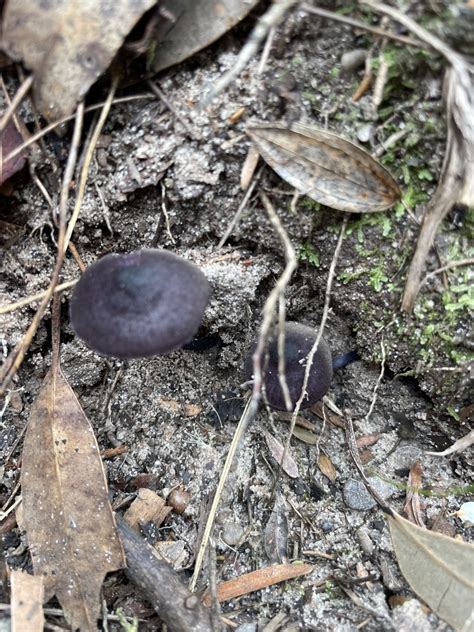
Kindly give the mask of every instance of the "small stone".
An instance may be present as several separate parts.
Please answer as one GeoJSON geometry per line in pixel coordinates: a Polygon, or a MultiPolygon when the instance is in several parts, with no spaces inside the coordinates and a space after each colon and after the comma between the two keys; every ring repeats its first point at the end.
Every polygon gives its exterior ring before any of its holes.
{"type": "MultiPolygon", "coordinates": [[[[359,511],[366,511],[371,509],[376,506],[376,502],[368,492],[363,482],[355,479],[350,479],[346,481],[343,490],[343,496],[345,504],[352,509],[359,511]]],[[[371,486],[384,500],[394,493],[395,487],[375,477],[372,477],[368,479],[371,486]]]]}
{"type": "Polygon", "coordinates": [[[244,535],[244,530],[240,524],[234,522],[230,522],[224,525],[221,537],[224,542],[229,546],[236,546],[244,535]]]}
{"type": "Polygon", "coordinates": [[[256,632],[257,630],[257,624],[255,623],[243,623],[236,628],[235,632],[256,632]]]}
{"type": "Polygon", "coordinates": [[[357,137],[359,141],[359,142],[366,143],[370,140],[371,137],[373,132],[373,128],[371,124],[367,123],[358,129],[357,133],[357,137]]]}
{"type": "Polygon", "coordinates": [[[334,528],[334,524],[333,522],[329,520],[326,520],[322,522],[321,527],[322,531],[326,532],[327,533],[333,530],[334,528]]]}
{"type": "Polygon", "coordinates": [[[364,64],[367,56],[367,51],[364,49],[354,49],[354,50],[346,52],[342,55],[341,60],[341,68],[347,72],[352,71],[358,68],[364,64]]]}

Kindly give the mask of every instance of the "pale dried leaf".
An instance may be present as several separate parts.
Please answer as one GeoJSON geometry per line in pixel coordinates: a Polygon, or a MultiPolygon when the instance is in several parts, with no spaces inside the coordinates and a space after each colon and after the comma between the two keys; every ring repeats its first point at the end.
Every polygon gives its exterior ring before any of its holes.
{"type": "Polygon", "coordinates": [[[152,68],[156,72],[178,63],[189,57],[196,52],[204,48],[219,38],[247,15],[259,0],[205,0],[165,0],[160,4],[162,15],[169,14],[170,20],[163,17],[157,28],[157,45],[153,53],[152,68]]]}
{"type": "Polygon", "coordinates": [[[328,478],[331,482],[335,482],[337,476],[337,472],[331,460],[328,456],[324,454],[320,454],[318,458],[318,466],[322,474],[328,478]]]}
{"type": "Polygon", "coordinates": [[[125,513],[124,518],[129,525],[135,529],[139,529],[140,523],[154,522],[159,527],[173,508],[167,507],[164,499],[160,497],[157,493],[147,488],[142,488],[138,490],[137,496],[125,513]]]}
{"type": "Polygon", "coordinates": [[[127,35],[144,13],[155,4],[157,0],[115,0],[111,2],[98,2],[94,0],[56,0],[52,3],[41,0],[9,0],[4,15],[4,25],[2,46],[9,56],[16,60],[22,60],[35,75],[34,89],[35,99],[39,110],[50,120],[70,115],[79,101],[86,95],[90,87],[107,68],[127,35]]]}
{"type": "Polygon", "coordinates": [[[409,521],[417,525],[422,528],[426,528],[422,515],[419,491],[422,485],[422,467],[420,462],[415,462],[411,467],[409,473],[406,498],[404,510],[409,521]]]}
{"type": "Polygon", "coordinates": [[[32,407],[24,444],[21,477],[24,523],[33,563],[34,574],[44,576],[45,600],[55,594],[62,606],[67,620],[74,629],[95,630],[100,610],[100,590],[105,575],[124,566],[124,557],[108,497],[107,485],[96,439],[90,424],[60,368],[48,372],[37,398],[32,407]]]}
{"type": "Polygon", "coordinates": [[[11,591],[11,632],[42,632],[44,625],[44,616],[42,607],[44,594],[43,577],[29,574],[20,570],[13,570],[10,575],[11,591]]]}
{"type": "Polygon", "coordinates": [[[361,213],[381,211],[389,208],[400,199],[401,193],[397,184],[388,171],[364,150],[353,143],[333,133],[311,126],[295,123],[289,126],[283,123],[276,123],[253,125],[247,129],[247,133],[256,146],[264,160],[285,180],[303,194],[324,205],[346,212],[361,213]]]}
{"type": "Polygon", "coordinates": [[[288,538],[288,520],[287,516],[288,510],[285,500],[281,492],[276,492],[273,509],[265,527],[264,534],[264,547],[268,558],[271,563],[286,563],[288,560],[287,556],[288,538]]]}
{"type": "Polygon", "coordinates": [[[401,571],[415,593],[422,599],[443,619],[457,630],[472,632],[474,628],[474,619],[470,619],[473,611],[474,578],[473,574],[474,562],[474,546],[434,532],[418,527],[395,513],[389,517],[390,529],[394,548],[401,571]],[[462,627],[470,620],[467,627],[462,627]]]}
{"type": "Polygon", "coordinates": [[[426,452],[426,454],[433,456],[447,456],[452,454],[458,452],[465,450],[474,444],[474,430],[472,430],[466,435],[458,440],[447,449],[441,452],[426,452]]]}
{"type": "Polygon", "coordinates": [[[285,473],[292,478],[298,478],[299,474],[297,466],[288,449],[283,462],[282,459],[284,452],[284,446],[276,439],[267,432],[265,432],[265,438],[269,449],[276,462],[281,465],[282,468],[285,473]]]}

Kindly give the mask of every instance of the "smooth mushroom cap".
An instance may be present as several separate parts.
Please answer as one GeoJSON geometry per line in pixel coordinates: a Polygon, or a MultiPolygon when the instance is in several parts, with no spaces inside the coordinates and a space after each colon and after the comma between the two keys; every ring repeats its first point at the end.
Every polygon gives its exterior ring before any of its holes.
{"type": "MultiPolygon", "coordinates": [[[[303,385],[306,366],[306,358],[315,342],[317,333],[310,327],[294,322],[286,322],[285,327],[285,375],[293,410],[300,396],[303,385]]],[[[308,408],[321,399],[329,388],[333,374],[332,354],[327,343],[322,337],[313,360],[307,387],[307,395],[303,401],[301,408],[308,408]]],[[[271,407],[281,410],[286,410],[285,402],[278,375],[278,328],[275,332],[268,346],[268,364],[263,378],[268,402],[271,407]]],[[[246,380],[251,380],[253,376],[253,354],[257,345],[254,343],[246,358],[245,367],[246,380]]]]}
{"type": "Polygon", "coordinates": [[[123,255],[109,254],[87,268],[74,289],[70,306],[70,321],[75,333],[91,348],[102,355],[126,359],[148,357],[169,352],[189,342],[197,332],[210,296],[210,289],[207,279],[197,266],[172,253],[157,249],[144,249],[123,255]]]}

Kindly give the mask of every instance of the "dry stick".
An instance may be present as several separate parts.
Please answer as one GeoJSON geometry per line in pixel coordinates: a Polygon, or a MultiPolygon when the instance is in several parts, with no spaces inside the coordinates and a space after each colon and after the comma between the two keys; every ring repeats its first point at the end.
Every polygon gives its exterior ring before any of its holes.
{"type": "Polygon", "coordinates": [[[284,293],[293,273],[297,266],[296,256],[278,216],[265,193],[260,193],[261,198],[272,225],[283,242],[287,253],[285,267],[268,297],[263,308],[263,318],[256,348],[253,357],[253,366],[254,376],[252,394],[245,408],[234,435],[216,491],[203,534],[195,565],[194,572],[190,584],[190,589],[194,590],[196,585],[213,525],[215,516],[222,492],[235,456],[240,445],[241,439],[250,424],[256,416],[261,396],[262,380],[261,361],[272,323],[279,298],[284,293]]]}
{"type": "Polygon", "coordinates": [[[376,403],[377,397],[377,393],[384,375],[385,370],[385,366],[386,356],[385,347],[382,333],[381,344],[381,367],[380,372],[374,387],[372,398],[369,409],[365,417],[365,421],[368,421],[374,409],[376,403]]]}
{"type": "Polygon", "coordinates": [[[359,455],[351,416],[349,411],[345,411],[344,415],[346,442],[347,442],[349,451],[357,470],[361,477],[365,485],[367,490],[382,510],[389,515],[393,515],[393,512],[389,506],[373,488],[365,474],[359,455]]]}
{"type": "Polygon", "coordinates": [[[464,266],[474,265],[474,258],[467,258],[461,260],[453,261],[428,273],[420,283],[420,290],[423,285],[427,283],[429,279],[433,278],[433,277],[446,271],[457,267],[464,266]]]}
{"type": "MultiPolygon", "coordinates": [[[[286,319],[285,298],[282,293],[279,298],[278,321],[278,338],[277,342],[278,352],[278,377],[284,400],[287,411],[291,412],[292,404],[290,394],[286,378],[285,365],[285,321],[286,319]]],[[[290,245],[292,249],[291,242],[290,245]]]]}
{"type": "Polygon", "coordinates": [[[378,36],[400,42],[401,43],[420,48],[427,48],[424,43],[405,36],[396,34],[378,27],[374,27],[358,20],[316,7],[304,3],[299,7],[303,10],[314,15],[343,23],[352,27],[370,32],[378,36]]]}
{"type": "Polygon", "coordinates": [[[127,564],[126,573],[130,580],[142,590],[161,619],[172,632],[181,632],[185,630],[192,630],[196,632],[212,632],[211,612],[206,609],[197,596],[192,594],[180,579],[178,574],[162,559],[154,548],[126,523],[122,517],[116,515],[117,526],[125,553],[127,564]]]}
{"type": "Polygon", "coordinates": [[[200,105],[201,109],[207,107],[213,99],[219,95],[240,73],[251,59],[256,53],[261,43],[271,29],[277,26],[283,19],[287,11],[296,4],[298,0],[279,0],[274,2],[263,16],[262,15],[257,24],[252,31],[246,43],[241,50],[235,63],[231,69],[226,73],[223,76],[203,99],[200,105]]]}
{"type": "Polygon", "coordinates": [[[289,433],[285,445],[284,450],[280,464],[279,474],[281,470],[281,463],[283,463],[289,449],[291,438],[293,434],[297,418],[303,402],[307,394],[307,388],[314,358],[321,340],[329,312],[332,284],[334,279],[336,267],[343,241],[348,219],[347,214],[344,218],[338,240],[328,274],[323,312],[315,341],[306,359],[306,364],[303,384],[300,395],[292,415],[289,433]]]}
{"type": "MultiPolygon", "coordinates": [[[[31,75],[23,81],[0,121],[0,132],[4,130],[8,122],[15,112],[17,108],[28,92],[33,82],[33,75],[31,75]]],[[[8,155],[4,162],[6,162],[11,159],[8,155]]]]}
{"type": "MultiPolygon", "coordinates": [[[[4,162],[9,161],[38,140],[57,127],[75,118],[76,114],[65,116],[50,124],[29,138],[29,139],[13,150],[4,158],[4,162]]],[[[113,100],[113,104],[125,103],[137,100],[146,99],[154,99],[155,95],[146,93],[141,95],[132,95],[128,97],[120,97],[113,100]]],[[[88,113],[103,108],[106,102],[100,102],[100,103],[89,106],[83,112],[88,113]]]]}
{"type": "Polygon", "coordinates": [[[81,171],[79,184],[75,206],[68,225],[63,246],[63,254],[67,249],[81,208],[88,176],[90,164],[94,153],[97,142],[110,110],[115,92],[118,84],[118,77],[115,77],[104,105],[91,138],[89,144],[84,160],[81,171]]]}
{"type": "Polygon", "coordinates": [[[233,231],[239,220],[243,212],[247,205],[250,198],[253,193],[254,189],[260,178],[264,168],[262,166],[259,171],[248,188],[234,216],[230,222],[224,234],[217,245],[217,249],[222,248],[229,237],[233,231]]]}
{"type": "MultiPolygon", "coordinates": [[[[42,301],[25,334],[10,354],[0,372],[0,395],[4,394],[11,380],[21,364],[36,331],[57,285],[64,258],[65,248],[65,243],[67,199],[62,198],[60,206],[58,248],[56,260],[52,275],[50,284],[42,301]]],[[[70,184],[73,174],[82,128],[84,109],[83,102],[77,107],[76,119],[70,151],[64,175],[62,190],[69,191],[70,184]]]]}
{"type": "MultiPolygon", "coordinates": [[[[25,306],[30,304],[46,296],[49,291],[49,288],[38,293],[24,298],[14,303],[9,304],[5,306],[0,306],[0,314],[8,313],[25,306]]],[[[54,290],[54,292],[60,292],[73,286],[77,283],[78,279],[77,279],[60,284],[58,284],[54,290]]]]}

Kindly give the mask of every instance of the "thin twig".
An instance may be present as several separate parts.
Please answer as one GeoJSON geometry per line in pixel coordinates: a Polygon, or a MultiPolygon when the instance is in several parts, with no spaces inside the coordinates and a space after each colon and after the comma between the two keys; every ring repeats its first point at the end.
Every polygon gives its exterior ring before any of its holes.
{"type": "Polygon", "coordinates": [[[384,342],[382,334],[381,343],[381,365],[380,372],[373,390],[372,398],[370,406],[368,411],[365,417],[365,421],[368,421],[374,409],[376,403],[377,397],[377,393],[384,375],[385,369],[386,354],[384,342]]]}
{"type": "Polygon", "coordinates": [[[263,167],[262,167],[252,181],[245,194],[237,210],[229,224],[224,234],[217,245],[217,249],[222,248],[229,237],[233,231],[238,222],[250,199],[263,171],[263,167]]]}
{"type": "MultiPolygon", "coordinates": [[[[73,114],[61,118],[48,125],[29,138],[29,139],[13,150],[4,158],[4,162],[7,162],[16,156],[28,147],[57,127],[75,118],[77,114],[73,114]]],[[[133,95],[126,97],[120,97],[113,100],[113,104],[119,104],[144,99],[154,99],[156,95],[144,93],[146,94],[133,95]]],[[[87,113],[103,108],[106,102],[101,102],[87,107],[84,111],[87,113]]]]}
{"type": "Polygon", "coordinates": [[[420,283],[420,288],[429,281],[433,277],[446,271],[457,267],[464,266],[474,265],[474,258],[467,258],[465,259],[453,261],[428,273],[420,283]]]}
{"type": "Polygon", "coordinates": [[[95,149],[97,142],[110,110],[118,83],[118,78],[115,77],[106,100],[103,107],[89,143],[82,167],[80,177],[78,189],[74,209],[68,224],[64,242],[62,245],[62,253],[66,251],[74,229],[82,204],[89,172],[90,165],[95,149]]]}
{"type": "Polygon", "coordinates": [[[263,14],[252,31],[246,43],[241,50],[236,61],[230,70],[224,74],[207,95],[203,99],[201,103],[201,108],[207,107],[211,102],[217,96],[237,77],[257,51],[261,43],[267,35],[269,31],[279,25],[282,20],[289,9],[296,4],[298,0],[278,0],[272,4],[264,15],[263,14]]]}
{"type": "Polygon", "coordinates": [[[424,43],[405,36],[396,34],[381,28],[375,27],[347,16],[342,15],[303,3],[300,7],[303,10],[309,13],[325,18],[343,23],[354,28],[364,30],[372,33],[378,36],[400,42],[401,43],[420,48],[427,48],[424,43]]]}
{"type": "Polygon", "coordinates": [[[343,241],[348,220],[347,215],[343,221],[339,236],[328,273],[324,305],[321,319],[315,341],[306,359],[306,365],[303,383],[300,395],[293,411],[290,428],[284,449],[281,462],[283,462],[289,449],[291,438],[293,434],[297,418],[303,402],[307,394],[307,389],[314,357],[316,353],[323,334],[329,311],[332,287],[338,260],[343,241]]]}
{"type": "MultiPolygon", "coordinates": [[[[14,114],[17,108],[28,92],[33,82],[33,75],[28,76],[20,86],[0,121],[0,132],[4,130],[10,119],[14,114]]],[[[8,155],[4,161],[5,163],[11,158],[8,155]]]]}
{"type": "Polygon", "coordinates": [[[206,524],[198,553],[192,578],[190,584],[190,589],[194,590],[200,573],[209,538],[212,530],[216,512],[232,463],[238,451],[242,437],[250,424],[256,416],[261,396],[262,380],[261,362],[266,343],[274,317],[279,298],[284,293],[294,271],[297,265],[297,260],[292,246],[278,216],[265,193],[261,193],[261,198],[273,226],[285,246],[286,253],[286,266],[266,300],[263,310],[263,318],[255,351],[253,355],[253,366],[254,376],[252,394],[245,408],[234,435],[215,494],[206,524]]]}
{"type": "MultiPolygon", "coordinates": [[[[0,314],[8,313],[25,306],[30,304],[45,297],[49,293],[49,288],[38,293],[24,298],[14,303],[9,304],[4,306],[0,306],[0,314]]],[[[58,284],[54,290],[54,292],[60,292],[66,289],[73,287],[77,283],[78,279],[77,279],[60,284],[58,284]]]]}
{"type": "MultiPolygon", "coordinates": [[[[4,394],[11,380],[21,364],[40,323],[46,309],[57,285],[67,247],[67,243],[65,238],[66,226],[65,215],[67,203],[66,199],[60,209],[58,247],[55,265],[53,270],[49,287],[41,303],[26,332],[22,338],[12,351],[0,371],[0,395],[4,394]]],[[[78,145],[80,139],[78,131],[82,129],[84,109],[81,102],[77,108],[75,124],[70,151],[70,157],[64,175],[63,186],[63,190],[69,191],[73,170],[69,168],[70,161],[77,159],[77,148],[74,144],[78,145]]]]}

